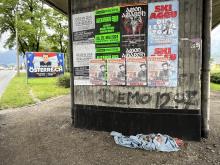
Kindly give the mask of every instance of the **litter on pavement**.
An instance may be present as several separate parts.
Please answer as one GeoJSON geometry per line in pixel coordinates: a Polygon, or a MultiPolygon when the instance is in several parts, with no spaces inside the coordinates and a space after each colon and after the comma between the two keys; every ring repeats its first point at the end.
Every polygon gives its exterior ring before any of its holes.
{"type": "Polygon", "coordinates": [[[147,135],[139,134],[135,136],[125,136],[120,133],[113,131],[112,131],[110,135],[114,137],[114,140],[116,144],[126,147],[130,148],[141,149],[152,151],[152,150],[164,152],[170,152],[179,151],[180,149],[180,147],[179,146],[183,145],[183,141],[182,140],[173,138],[167,135],[157,134],[151,134],[147,135]]]}

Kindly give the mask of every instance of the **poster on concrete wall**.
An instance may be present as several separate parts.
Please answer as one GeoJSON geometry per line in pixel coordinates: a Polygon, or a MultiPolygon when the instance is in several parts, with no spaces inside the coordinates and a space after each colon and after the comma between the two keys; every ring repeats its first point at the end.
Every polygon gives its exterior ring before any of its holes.
{"type": "Polygon", "coordinates": [[[90,85],[89,76],[89,61],[93,59],[95,59],[95,44],[88,42],[74,42],[73,47],[74,68],[74,84],[77,85],[90,85]]]}
{"type": "Polygon", "coordinates": [[[148,86],[152,86],[157,87],[161,86],[166,87],[176,87],[178,78],[178,41],[179,35],[178,37],[179,29],[179,1],[167,1],[165,2],[161,2],[149,3],[148,8],[148,86]]]}
{"type": "Polygon", "coordinates": [[[107,72],[106,74],[107,69],[106,64],[106,60],[98,59],[92,59],[94,60],[90,60],[89,72],[90,84],[93,85],[106,85],[107,83],[107,72]]]}
{"type": "Polygon", "coordinates": [[[85,13],[75,14],[72,16],[73,22],[73,41],[94,40],[95,21],[95,12],[87,12],[85,13]]]}
{"type": "Polygon", "coordinates": [[[116,7],[106,8],[98,10],[95,11],[95,34],[96,54],[96,58],[101,59],[103,59],[120,58],[121,54],[119,53],[121,52],[120,47],[121,38],[120,29],[120,8],[121,7],[117,6],[116,7]]]}
{"type": "Polygon", "coordinates": [[[167,1],[165,2],[161,2],[149,3],[148,6],[148,46],[152,45],[169,44],[178,44],[179,23],[179,2],[177,1],[167,1]]]}
{"type": "Polygon", "coordinates": [[[125,67],[126,69],[125,64],[125,58],[122,58],[118,59],[108,59],[107,62],[107,85],[124,85],[126,84],[125,82],[126,76],[125,67]]]}
{"type": "Polygon", "coordinates": [[[143,86],[147,85],[147,61],[146,57],[138,58],[130,57],[132,58],[126,58],[126,63],[127,81],[127,85],[130,86],[143,86]]]}
{"type": "Polygon", "coordinates": [[[26,53],[27,63],[27,73],[29,78],[42,77],[56,77],[60,75],[64,74],[64,55],[63,53],[45,52],[28,52],[26,53]]]}
{"type": "Polygon", "coordinates": [[[74,71],[74,85],[90,85],[89,76],[89,62],[91,59],[95,59],[95,46],[94,42],[95,20],[95,12],[87,12],[85,13],[74,14],[73,17],[73,51],[74,71]]]}
{"type": "Polygon", "coordinates": [[[135,6],[130,6],[122,7],[121,10],[121,34],[122,36],[121,41],[122,57],[145,57],[146,55],[147,49],[146,51],[147,42],[146,44],[147,36],[146,34],[147,30],[146,26],[147,24],[147,6],[145,5],[133,5],[135,6]]]}
{"type": "Polygon", "coordinates": [[[171,46],[167,45],[167,46],[160,47],[162,46],[152,46],[148,47],[149,51],[148,62],[148,86],[155,87],[176,87],[177,85],[178,75],[177,71],[178,65],[178,46],[171,46]]]}

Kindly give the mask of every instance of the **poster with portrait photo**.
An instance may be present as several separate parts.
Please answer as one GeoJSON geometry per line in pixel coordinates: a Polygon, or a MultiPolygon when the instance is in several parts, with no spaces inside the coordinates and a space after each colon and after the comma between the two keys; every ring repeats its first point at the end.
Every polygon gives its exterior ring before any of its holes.
{"type": "Polygon", "coordinates": [[[153,46],[149,47],[148,67],[148,86],[157,87],[177,87],[178,77],[178,47],[176,46],[162,46],[164,47],[156,46],[153,46]]]}
{"type": "Polygon", "coordinates": [[[28,52],[26,53],[27,65],[27,73],[29,78],[42,77],[56,77],[61,75],[64,74],[64,55],[63,53],[49,52],[28,52]]]}
{"type": "Polygon", "coordinates": [[[179,23],[179,1],[175,0],[177,1],[156,2],[150,3],[148,5],[148,46],[156,45],[161,44],[170,44],[177,45],[178,43],[179,23]]]}
{"type": "Polygon", "coordinates": [[[106,85],[107,83],[107,74],[106,70],[107,72],[106,65],[106,60],[98,59],[92,59],[94,60],[90,60],[89,70],[89,74],[90,84],[93,85],[106,85]]]}
{"type": "Polygon", "coordinates": [[[123,58],[119,58],[121,59],[108,59],[107,62],[107,85],[125,85],[126,72],[125,71],[125,59],[123,58]]]}
{"type": "Polygon", "coordinates": [[[146,44],[147,36],[146,38],[147,26],[147,6],[145,5],[132,5],[134,6],[129,6],[121,7],[121,33],[122,37],[121,41],[122,57],[145,57],[146,55],[146,44]]]}
{"type": "Polygon", "coordinates": [[[127,85],[130,86],[143,86],[147,85],[147,61],[146,57],[141,57],[143,58],[138,57],[140,58],[126,58],[126,63],[127,79],[127,85]]]}

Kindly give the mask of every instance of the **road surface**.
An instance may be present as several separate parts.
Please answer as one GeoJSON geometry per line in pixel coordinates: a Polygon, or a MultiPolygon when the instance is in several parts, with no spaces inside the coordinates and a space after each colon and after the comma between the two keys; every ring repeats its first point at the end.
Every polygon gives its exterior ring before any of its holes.
{"type": "Polygon", "coordinates": [[[12,70],[0,70],[0,97],[1,97],[4,91],[11,80],[14,76],[15,76],[16,72],[12,70]]]}

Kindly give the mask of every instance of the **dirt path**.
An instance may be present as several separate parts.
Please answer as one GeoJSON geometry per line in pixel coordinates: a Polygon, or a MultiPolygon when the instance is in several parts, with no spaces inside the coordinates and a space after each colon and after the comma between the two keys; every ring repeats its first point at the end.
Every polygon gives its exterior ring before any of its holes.
{"type": "Polygon", "coordinates": [[[85,165],[125,165],[172,164],[197,164],[201,165],[210,164],[220,164],[220,94],[216,93],[212,93],[211,133],[209,140],[202,140],[202,142],[186,142],[188,143],[187,147],[182,149],[180,152],[170,153],[149,152],[140,150],[134,150],[117,146],[107,132],[100,132],[76,129],[71,126],[70,111],[70,97],[68,96],[49,101],[30,107],[20,109],[0,111],[0,165],[85,165]]]}

